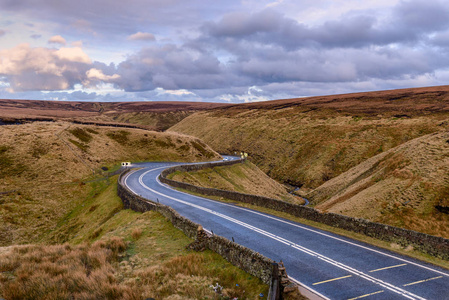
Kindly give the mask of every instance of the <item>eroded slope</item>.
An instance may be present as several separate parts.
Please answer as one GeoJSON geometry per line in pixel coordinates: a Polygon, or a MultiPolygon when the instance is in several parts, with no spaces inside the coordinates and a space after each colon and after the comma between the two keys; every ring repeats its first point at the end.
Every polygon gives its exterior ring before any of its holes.
{"type": "Polygon", "coordinates": [[[367,160],[337,177],[327,182],[307,195],[317,209],[358,217],[366,218],[375,221],[440,236],[449,237],[449,215],[441,212],[435,207],[440,206],[446,206],[449,193],[449,131],[427,135],[413,140],[391,149],[367,160]]]}

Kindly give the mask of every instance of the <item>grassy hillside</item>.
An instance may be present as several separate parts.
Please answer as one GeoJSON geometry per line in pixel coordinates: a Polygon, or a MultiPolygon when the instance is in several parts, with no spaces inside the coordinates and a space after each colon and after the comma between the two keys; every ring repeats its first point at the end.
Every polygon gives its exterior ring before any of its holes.
{"type": "Polygon", "coordinates": [[[68,211],[89,197],[95,195],[98,182],[112,167],[122,161],[160,160],[193,161],[209,160],[220,157],[198,139],[185,136],[131,129],[74,125],[62,122],[38,122],[22,125],[1,126],[0,147],[0,245],[8,245],[35,242],[43,238],[68,211]]]}
{"type": "Polygon", "coordinates": [[[238,297],[240,299],[256,299],[260,293],[267,294],[268,287],[252,276],[231,265],[218,255],[209,251],[197,253],[187,250],[186,246],[192,241],[159,214],[154,212],[139,213],[122,209],[122,203],[116,194],[116,176],[109,181],[99,182],[96,188],[97,195],[87,199],[73,208],[45,238],[43,244],[35,245],[0,247],[0,296],[9,299],[66,299],[72,297],[86,299],[145,299],[149,297],[157,299],[218,299],[238,297]],[[217,284],[223,288],[216,293],[211,285],[216,286],[217,284]],[[47,243],[56,241],[65,243],[51,246],[47,243]]]}
{"type": "Polygon", "coordinates": [[[124,209],[116,193],[117,177],[104,177],[105,173],[117,169],[116,164],[121,161],[158,160],[195,161],[215,159],[219,156],[198,139],[181,135],[151,132],[142,130],[74,125],[69,123],[36,123],[21,125],[1,126],[0,147],[0,178],[1,182],[0,207],[0,243],[8,247],[0,247],[0,298],[11,299],[65,299],[69,298],[96,299],[144,299],[151,297],[158,299],[222,299],[226,298],[253,299],[258,298],[260,293],[267,294],[269,288],[258,279],[231,265],[218,255],[210,251],[196,253],[186,248],[192,241],[162,216],[156,212],[138,213],[124,209]]]}
{"type": "Polygon", "coordinates": [[[226,107],[193,114],[174,126],[169,130],[199,137],[216,150],[222,152],[244,151],[249,153],[251,160],[265,172],[275,179],[307,188],[315,188],[373,156],[420,136],[434,132],[448,130],[449,123],[449,87],[434,87],[436,88],[390,91],[283,100],[226,107]]]}
{"type": "Polygon", "coordinates": [[[194,113],[195,111],[183,111],[163,112],[142,112],[110,113],[106,113],[99,119],[103,119],[105,121],[110,121],[112,120],[120,123],[139,124],[146,125],[161,131],[163,131],[169,128],[179,122],[186,117],[194,113]]]}
{"type": "Polygon", "coordinates": [[[387,117],[366,117],[348,116],[335,112],[316,111],[300,112],[295,109],[288,108],[277,110],[244,110],[232,116],[221,115],[219,111],[198,113],[188,117],[170,129],[170,131],[180,132],[199,137],[215,149],[221,152],[248,151],[251,160],[272,178],[308,189],[315,188],[373,156],[392,148],[414,138],[433,132],[444,130],[448,127],[444,116],[407,118],[387,117]]]}
{"type": "Polygon", "coordinates": [[[358,217],[363,217],[375,221],[444,237],[449,238],[449,215],[436,210],[436,206],[446,206],[449,194],[449,132],[444,132],[431,134],[415,139],[377,155],[367,160],[337,177],[330,180],[307,195],[314,205],[322,210],[358,217]]]}
{"type": "Polygon", "coordinates": [[[258,195],[277,199],[293,203],[304,204],[304,202],[301,198],[289,194],[285,186],[280,184],[269,177],[248,160],[244,163],[230,166],[216,167],[197,171],[187,172],[176,172],[169,175],[169,178],[198,186],[212,188],[234,191],[242,193],[258,195]]]}
{"type": "Polygon", "coordinates": [[[363,218],[442,236],[449,237],[448,224],[448,215],[436,209],[436,204],[446,208],[448,204],[447,149],[448,144],[446,136],[449,129],[449,87],[427,88],[283,100],[234,106],[196,113],[184,119],[169,130],[199,137],[218,151],[225,153],[240,151],[248,152],[250,160],[271,177],[279,181],[302,187],[299,192],[320,209],[363,218]]]}

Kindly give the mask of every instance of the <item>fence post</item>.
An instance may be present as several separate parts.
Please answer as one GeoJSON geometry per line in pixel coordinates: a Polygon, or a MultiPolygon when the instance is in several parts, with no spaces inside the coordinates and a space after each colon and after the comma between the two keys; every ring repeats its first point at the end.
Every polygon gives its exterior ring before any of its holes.
{"type": "Polygon", "coordinates": [[[268,297],[269,300],[281,300],[283,299],[282,295],[280,279],[279,271],[279,267],[277,263],[275,262],[273,263],[272,264],[272,272],[270,285],[268,297]]]}

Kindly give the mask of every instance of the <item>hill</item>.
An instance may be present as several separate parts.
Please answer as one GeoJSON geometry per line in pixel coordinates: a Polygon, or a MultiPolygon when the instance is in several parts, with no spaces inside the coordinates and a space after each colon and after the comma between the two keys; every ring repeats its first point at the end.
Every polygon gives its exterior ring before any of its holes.
{"type": "Polygon", "coordinates": [[[30,124],[1,126],[0,151],[0,245],[6,245],[35,242],[39,240],[70,210],[90,195],[95,194],[97,182],[122,161],[164,160],[183,161],[196,161],[218,159],[219,155],[198,139],[182,135],[154,132],[137,129],[78,125],[62,122],[35,122],[30,124]]]}
{"type": "Polygon", "coordinates": [[[4,99],[0,101],[0,124],[20,123],[32,121],[54,121],[59,120],[85,122],[95,122],[107,125],[120,123],[123,124],[140,124],[144,129],[159,130],[164,130],[175,124],[187,116],[198,111],[202,111],[224,106],[223,104],[215,103],[189,102],[98,102],[52,101],[22,100],[12,100],[4,99]]]}
{"type": "Polygon", "coordinates": [[[309,189],[315,188],[371,157],[417,137],[434,132],[447,130],[449,126],[449,87],[435,87],[436,88],[402,90],[283,100],[231,106],[193,114],[169,129],[169,131],[183,133],[199,137],[219,152],[230,153],[237,151],[249,152],[251,158],[262,170],[275,179],[309,189]]]}
{"type": "Polygon", "coordinates": [[[335,178],[328,181],[307,195],[318,209],[358,217],[362,217],[378,222],[406,228],[439,236],[449,237],[449,215],[442,213],[437,208],[443,209],[447,208],[449,192],[449,131],[427,135],[417,138],[377,155],[365,161],[335,178]]]}
{"type": "Polygon", "coordinates": [[[169,129],[169,131],[183,133],[199,137],[216,150],[225,153],[244,151],[249,153],[249,159],[271,177],[285,183],[301,187],[300,193],[321,209],[364,218],[442,236],[449,237],[446,229],[449,220],[443,209],[447,203],[447,179],[445,175],[447,159],[445,134],[449,131],[449,86],[293,99],[237,105],[200,112],[191,115],[169,129]],[[409,169],[401,171],[406,165],[409,169]],[[371,167],[377,162],[376,168],[371,167]]]}

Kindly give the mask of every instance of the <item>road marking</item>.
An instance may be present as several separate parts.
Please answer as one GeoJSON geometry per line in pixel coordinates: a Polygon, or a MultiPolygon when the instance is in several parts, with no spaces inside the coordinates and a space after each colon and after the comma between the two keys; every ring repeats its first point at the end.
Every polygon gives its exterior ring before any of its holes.
{"type": "Polygon", "coordinates": [[[379,294],[384,292],[385,291],[381,290],[373,293],[363,295],[353,298],[347,299],[350,300],[354,300],[363,298],[374,295],[379,294]]]}
{"type": "Polygon", "coordinates": [[[375,272],[384,270],[389,269],[395,268],[407,265],[408,264],[403,263],[405,264],[401,264],[387,267],[377,269],[369,271],[370,272],[375,272]]]}
{"type": "Polygon", "coordinates": [[[433,280],[439,279],[443,277],[444,276],[437,276],[439,277],[435,277],[427,279],[414,282],[402,285],[405,286],[409,286],[421,283],[427,282],[433,280]]]}
{"type": "Polygon", "coordinates": [[[311,285],[317,285],[330,282],[339,280],[352,277],[352,275],[348,275],[346,276],[340,277],[327,280],[319,282],[314,283],[311,285]]]}
{"type": "MultiPolygon", "coordinates": [[[[156,169],[154,169],[143,173],[139,178],[139,183],[146,189],[156,194],[172,200],[204,211],[222,218],[263,235],[286,245],[288,245],[302,252],[310,255],[351,273],[371,282],[381,286],[384,288],[401,295],[409,299],[418,299],[425,300],[425,299],[401,288],[373,277],[358,270],[339,262],[300,245],[266,231],[228,216],[204,207],[179,199],[175,198],[152,189],[143,183],[143,177],[156,169]]],[[[156,180],[161,186],[162,184],[156,176],[156,180]]]]}
{"type": "MultiPolygon", "coordinates": [[[[441,274],[445,276],[449,276],[449,274],[439,270],[436,270],[430,267],[425,266],[415,262],[411,261],[371,248],[328,234],[309,228],[284,220],[262,213],[252,210],[230,204],[219,202],[205,198],[191,195],[189,196],[200,199],[203,201],[218,203],[221,205],[231,207],[245,211],[278,221],[279,222],[284,223],[308,231],[348,244],[388,257],[428,270],[432,271],[436,273],[441,274]]],[[[156,179],[159,184],[165,188],[169,189],[175,192],[180,192],[167,185],[161,183],[157,178],[159,174],[156,174],[156,179]]],[[[155,170],[165,169],[170,166],[165,166],[152,169],[144,173],[141,178],[145,175],[151,171],[157,171],[155,170]]],[[[294,281],[300,284],[310,290],[318,294],[318,292],[294,279],[294,281]]],[[[130,176],[126,176],[125,181],[125,185],[127,185],[127,180],[130,176]]],[[[148,187],[143,184],[144,189],[148,187]]],[[[164,194],[158,193],[161,195],[165,196],[164,194]]],[[[289,245],[294,246],[290,242],[289,245]]],[[[139,183],[142,184],[139,179],[139,183]]],[[[181,192],[179,193],[186,194],[181,192]]]]}
{"type": "MultiPolygon", "coordinates": [[[[168,185],[161,183],[158,178],[156,178],[157,182],[162,186],[174,191],[185,194],[189,195],[192,197],[200,199],[204,201],[218,203],[222,205],[231,207],[245,211],[271,219],[308,231],[348,244],[388,257],[404,262],[411,265],[417,266],[424,269],[443,275],[449,277],[449,274],[439,270],[433,269],[415,262],[411,261],[371,248],[328,234],[309,228],[284,220],[262,213],[249,209],[206,198],[193,195],[183,192],[178,191],[168,185]]],[[[156,170],[155,168],[150,171],[156,170]]],[[[157,169],[163,169],[163,167],[157,169]]]]}
{"type": "Polygon", "coordinates": [[[313,289],[296,279],[290,276],[288,276],[289,279],[298,285],[302,287],[309,292],[313,293],[314,294],[319,297],[323,300],[331,300],[331,299],[325,296],[317,291],[313,289]]]}

